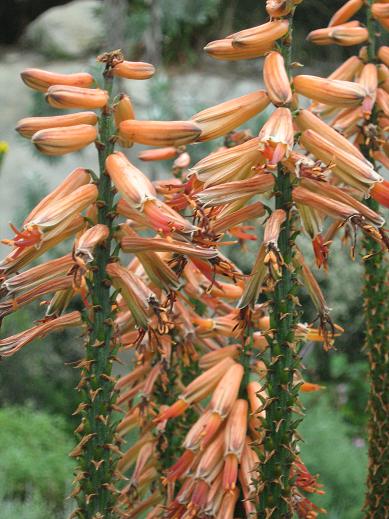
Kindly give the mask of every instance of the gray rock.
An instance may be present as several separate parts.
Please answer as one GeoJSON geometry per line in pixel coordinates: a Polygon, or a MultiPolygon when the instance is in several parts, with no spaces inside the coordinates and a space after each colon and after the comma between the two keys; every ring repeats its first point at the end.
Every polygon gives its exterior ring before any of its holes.
{"type": "Polygon", "coordinates": [[[100,49],[104,37],[104,33],[101,13],[103,4],[102,0],[75,0],[65,5],[54,7],[46,11],[29,25],[21,41],[34,50],[50,58],[75,58],[88,55],[100,49]]]}

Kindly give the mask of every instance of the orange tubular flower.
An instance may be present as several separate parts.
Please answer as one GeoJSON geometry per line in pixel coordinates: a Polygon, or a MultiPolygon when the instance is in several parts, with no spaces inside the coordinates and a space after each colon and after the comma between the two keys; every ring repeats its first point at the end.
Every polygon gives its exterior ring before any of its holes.
{"type": "Polygon", "coordinates": [[[370,191],[370,194],[374,200],[375,200],[381,205],[385,207],[389,208],[389,181],[385,180],[382,181],[375,184],[374,185],[370,191]]]}
{"type": "Polygon", "coordinates": [[[51,128],[57,128],[81,125],[97,125],[97,115],[93,112],[82,112],[78,113],[59,116],[43,117],[32,117],[21,119],[18,123],[15,129],[22,137],[31,138],[37,131],[51,128]]]}
{"type": "Polygon", "coordinates": [[[150,303],[157,303],[157,299],[155,295],[143,282],[140,278],[136,276],[130,271],[117,263],[111,263],[107,265],[106,270],[112,281],[113,286],[120,291],[122,296],[131,312],[134,319],[137,325],[140,329],[147,330],[149,323],[149,316],[151,309],[150,303]]]}
{"type": "Polygon", "coordinates": [[[94,258],[93,253],[96,246],[102,243],[107,239],[109,235],[109,231],[108,227],[102,224],[97,224],[86,231],[81,235],[76,244],[74,250],[74,254],[76,261],[80,261],[82,265],[92,262],[94,258]]]}
{"type": "Polygon", "coordinates": [[[179,152],[178,148],[171,146],[167,147],[156,149],[145,150],[139,153],[138,158],[143,161],[153,161],[168,160],[176,158],[179,152]]]}
{"type": "Polygon", "coordinates": [[[292,116],[289,109],[280,107],[275,110],[259,132],[259,148],[267,159],[270,165],[274,165],[276,164],[285,158],[287,158],[293,147],[294,141],[294,134],[292,116]]]}
{"type": "Polygon", "coordinates": [[[102,108],[107,104],[109,96],[107,91],[99,89],[82,88],[70,86],[55,85],[48,88],[46,99],[50,105],[56,108],[65,109],[73,108],[78,109],[95,109],[102,108]]]}
{"type": "Polygon", "coordinates": [[[147,200],[156,198],[156,192],[154,186],[146,176],[130,162],[124,154],[120,152],[115,152],[106,158],[106,169],[114,184],[118,191],[131,206],[137,209],[141,208],[147,200]]]}
{"type": "Polygon", "coordinates": [[[362,105],[363,113],[366,118],[370,118],[376,99],[377,90],[378,84],[378,74],[376,65],[372,63],[367,63],[363,68],[360,76],[357,81],[364,87],[367,93],[362,105]]]}
{"type": "Polygon", "coordinates": [[[337,219],[346,220],[359,213],[351,206],[340,202],[336,200],[327,198],[323,196],[314,193],[302,187],[297,187],[293,189],[293,200],[297,203],[307,205],[332,217],[337,219]]]}
{"type": "Polygon", "coordinates": [[[299,111],[294,120],[299,128],[303,132],[308,129],[313,130],[323,138],[329,141],[335,146],[348,152],[369,164],[367,160],[356,146],[349,142],[349,141],[321,119],[310,111],[304,109],[299,111]]]}
{"type": "Polygon", "coordinates": [[[0,357],[6,357],[11,356],[28,344],[36,339],[40,339],[52,332],[61,330],[72,327],[80,327],[83,325],[81,315],[79,312],[76,311],[48,321],[12,336],[0,340],[0,357]]]}
{"type": "Polygon", "coordinates": [[[315,101],[329,105],[345,107],[350,106],[356,106],[361,103],[366,95],[366,90],[360,85],[353,82],[327,79],[314,76],[304,75],[300,75],[295,77],[293,81],[296,92],[305,96],[315,101]]]}
{"type": "Polygon", "coordinates": [[[223,474],[223,488],[227,491],[234,490],[238,476],[238,467],[245,443],[247,428],[247,421],[248,405],[246,400],[240,399],[234,403],[228,418],[225,431],[225,445],[224,454],[225,462],[223,474]]]}
{"type": "Polygon", "coordinates": [[[374,184],[382,181],[382,177],[374,171],[373,167],[368,161],[363,161],[327,140],[314,131],[310,130],[304,131],[300,140],[301,144],[316,157],[329,165],[334,172],[341,180],[366,194],[372,186],[374,184]]]}
{"type": "Polygon", "coordinates": [[[94,79],[92,75],[87,73],[60,74],[34,68],[28,68],[21,73],[21,77],[24,83],[31,88],[45,93],[49,87],[55,85],[65,85],[77,87],[89,87],[94,83],[94,79]]]}
{"type": "Polygon", "coordinates": [[[95,141],[97,137],[97,131],[95,127],[88,124],[79,124],[81,125],[53,128],[53,127],[41,130],[35,133],[32,137],[32,142],[39,151],[47,155],[54,156],[62,155],[76,151],[81,149],[95,141]]]}
{"type": "MultiPolygon", "coordinates": [[[[302,178],[300,184],[300,186],[309,190],[314,193],[319,194],[329,199],[337,200],[342,203],[347,204],[355,209],[355,212],[364,216],[368,220],[376,226],[381,227],[384,225],[385,221],[383,217],[349,194],[345,191],[327,182],[322,182],[311,179],[302,178]]],[[[372,191],[376,185],[381,185],[381,181],[373,186],[372,191]]]]}
{"type": "Polygon", "coordinates": [[[345,23],[359,11],[363,5],[363,0],[348,0],[340,9],[335,12],[331,19],[329,23],[329,27],[336,26],[345,23]]]}
{"type": "Polygon", "coordinates": [[[42,241],[46,241],[60,234],[64,231],[76,214],[82,211],[96,200],[98,192],[96,186],[90,184],[79,187],[72,193],[58,200],[54,200],[35,211],[25,221],[23,231],[19,231],[14,227],[12,227],[16,234],[12,240],[7,240],[4,242],[17,248],[19,252],[25,248],[31,246],[39,247],[42,241]]]}
{"type": "Polygon", "coordinates": [[[237,225],[247,220],[261,217],[265,214],[265,210],[264,205],[260,202],[256,202],[252,204],[247,205],[242,208],[237,210],[230,214],[223,214],[223,212],[219,213],[211,223],[210,227],[215,234],[219,234],[227,231],[231,232],[237,225]]]}
{"type": "Polygon", "coordinates": [[[234,363],[228,370],[218,384],[213,393],[209,408],[211,415],[204,429],[203,435],[202,446],[206,446],[218,429],[223,421],[230,412],[238,396],[240,384],[244,374],[244,369],[240,364],[234,363]]]}
{"type": "Polygon", "coordinates": [[[247,59],[254,59],[263,56],[273,48],[274,41],[264,46],[248,47],[237,47],[233,45],[233,40],[226,37],[225,39],[217,40],[211,42],[204,47],[205,52],[215,59],[227,61],[231,61],[247,59]]]}
{"type": "Polygon", "coordinates": [[[271,21],[259,26],[238,32],[233,34],[229,37],[232,41],[233,46],[248,49],[246,50],[255,49],[261,47],[266,47],[270,48],[276,40],[282,38],[288,32],[289,26],[288,20],[274,20],[276,21],[271,21]]]}
{"type": "Polygon", "coordinates": [[[239,345],[229,345],[208,353],[204,355],[200,358],[199,365],[201,369],[208,369],[212,367],[225,358],[229,358],[236,359],[239,354],[239,345]]]}
{"type": "MultiPolygon", "coordinates": [[[[130,99],[128,95],[124,94],[120,94],[118,103],[114,104],[114,114],[115,124],[118,130],[121,122],[131,119],[135,119],[135,115],[133,107],[130,99]]],[[[120,146],[125,147],[130,147],[133,145],[133,141],[123,138],[119,136],[118,139],[120,146]]]]}
{"type": "Polygon", "coordinates": [[[259,249],[257,255],[256,260],[252,269],[251,273],[246,282],[244,290],[242,296],[238,302],[237,307],[241,309],[245,308],[256,303],[264,281],[267,274],[267,267],[265,263],[265,259],[267,254],[266,248],[264,244],[262,244],[259,249]]]}
{"type": "Polygon", "coordinates": [[[266,108],[270,102],[266,92],[260,90],[225,102],[210,108],[204,110],[192,116],[191,119],[201,130],[201,134],[197,141],[201,142],[217,138],[226,134],[237,127],[241,125],[266,108]]]}
{"type": "Polygon", "coordinates": [[[143,121],[131,119],[120,123],[120,136],[140,144],[155,146],[178,146],[195,141],[201,135],[201,129],[193,121],[143,121]]]}
{"type": "Polygon", "coordinates": [[[24,225],[28,223],[35,215],[39,213],[47,206],[53,202],[63,198],[71,194],[80,187],[90,183],[91,177],[87,169],[81,168],[76,168],[51,192],[38,203],[33,210],[32,210],[24,221],[24,225]]]}
{"type": "Polygon", "coordinates": [[[272,103],[276,106],[282,106],[290,103],[292,99],[292,92],[289,78],[286,72],[284,60],[283,56],[278,51],[272,51],[265,57],[263,72],[266,89],[272,103]]]}
{"type": "Polygon", "coordinates": [[[181,415],[188,407],[191,403],[200,401],[213,392],[219,382],[228,369],[236,363],[230,358],[226,358],[215,366],[209,369],[195,379],[187,386],[177,402],[173,404],[165,410],[157,417],[156,421],[159,422],[181,415]]]}
{"type": "Polygon", "coordinates": [[[237,200],[244,199],[246,200],[258,194],[265,193],[271,190],[274,185],[274,177],[269,174],[261,174],[249,179],[225,183],[204,189],[195,195],[195,197],[202,205],[212,207],[231,203],[237,200]]]}
{"type": "Polygon", "coordinates": [[[204,248],[188,243],[170,239],[156,238],[145,238],[137,236],[126,236],[121,241],[121,247],[124,252],[137,254],[140,252],[147,252],[151,251],[162,252],[173,252],[206,259],[212,259],[218,255],[218,251],[207,248],[204,248]]]}
{"type": "Polygon", "coordinates": [[[348,24],[315,30],[308,34],[307,40],[317,45],[325,45],[336,44],[342,46],[350,46],[360,44],[368,40],[368,31],[366,28],[358,26],[358,22],[356,22],[357,26],[353,26],[351,21],[349,26],[348,24]]]}
{"type": "Polygon", "coordinates": [[[40,284],[53,279],[66,273],[75,264],[70,253],[57,259],[51,260],[36,266],[26,271],[16,275],[4,281],[0,288],[0,294],[3,290],[8,294],[13,294],[29,290],[40,284]]]}
{"type": "Polygon", "coordinates": [[[155,67],[151,64],[144,62],[133,62],[124,60],[115,64],[111,71],[112,75],[117,76],[128,79],[141,80],[149,79],[154,75],[155,71],[155,67]]]}
{"type": "Polygon", "coordinates": [[[220,507],[218,514],[216,515],[216,519],[233,519],[235,511],[236,504],[239,496],[239,490],[235,488],[233,491],[228,492],[224,494],[220,507]]]}
{"type": "Polygon", "coordinates": [[[39,284],[28,291],[12,299],[10,299],[0,303],[0,321],[6,316],[14,312],[18,309],[34,301],[42,296],[52,292],[62,291],[71,288],[73,283],[73,280],[71,276],[61,276],[39,284]]]}
{"type": "MultiPolygon", "coordinates": [[[[4,276],[8,276],[18,271],[60,243],[76,234],[85,224],[84,218],[81,216],[77,216],[72,219],[58,233],[55,229],[48,237],[48,233],[43,237],[44,241],[39,244],[39,248],[36,248],[37,241],[32,240],[27,244],[20,245],[16,248],[0,262],[0,271],[4,276]]],[[[14,245],[14,240],[3,240],[3,243],[10,245],[14,245]]],[[[31,238],[36,234],[28,232],[27,234],[31,238]]],[[[19,235],[21,234],[18,230],[19,235]]]]}
{"type": "Polygon", "coordinates": [[[241,180],[249,176],[253,167],[265,162],[259,149],[259,139],[257,137],[237,146],[224,150],[214,152],[202,159],[190,169],[190,173],[195,174],[199,181],[204,182],[204,187],[207,187],[234,180],[241,180]]]}

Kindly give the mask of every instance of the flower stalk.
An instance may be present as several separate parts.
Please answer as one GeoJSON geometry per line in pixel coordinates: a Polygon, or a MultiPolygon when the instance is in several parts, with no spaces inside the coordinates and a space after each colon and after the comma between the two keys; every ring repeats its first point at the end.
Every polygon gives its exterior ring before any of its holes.
{"type": "Polygon", "coordinates": [[[115,259],[111,255],[111,246],[114,214],[113,210],[114,194],[110,178],[106,172],[105,165],[106,159],[114,150],[114,137],[115,130],[111,105],[113,80],[110,75],[111,61],[114,57],[114,53],[106,55],[104,77],[104,88],[109,94],[110,100],[102,110],[99,120],[99,140],[96,144],[99,158],[99,177],[96,182],[98,187],[97,212],[97,223],[106,226],[109,232],[108,236],[103,244],[98,244],[95,250],[94,260],[90,266],[91,274],[88,282],[90,307],[85,310],[85,318],[88,328],[88,336],[86,340],[86,355],[81,374],[81,390],[83,406],[81,413],[81,424],[77,431],[81,443],[87,438],[79,458],[79,476],[77,492],[78,511],[77,516],[83,519],[112,518],[116,516],[113,511],[116,498],[114,494],[115,468],[118,456],[118,448],[115,436],[116,421],[113,413],[116,396],[114,389],[115,381],[112,376],[112,365],[117,347],[113,342],[113,300],[110,291],[110,283],[107,277],[106,266],[115,259]]]}
{"type": "MultiPolygon", "coordinates": [[[[388,369],[389,347],[389,330],[387,314],[388,310],[388,271],[383,251],[377,242],[367,235],[364,240],[365,266],[365,282],[363,291],[364,303],[365,331],[365,349],[368,359],[370,388],[368,404],[368,453],[369,457],[366,495],[364,508],[366,519],[371,519],[385,516],[388,512],[388,507],[385,503],[389,488],[389,448],[388,444],[389,432],[389,426],[387,416],[389,405],[389,382],[388,369]]],[[[367,61],[375,65],[377,60],[376,53],[377,47],[377,25],[372,13],[373,0],[368,0],[366,7],[367,26],[369,34],[367,50],[367,61]]],[[[375,140],[366,138],[361,148],[366,157],[375,164],[372,156],[375,149],[375,140]]],[[[372,210],[377,211],[380,205],[372,197],[365,202],[372,210]]],[[[374,108],[370,120],[365,125],[377,125],[377,108],[374,108]]],[[[367,127],[363,135],[369,136],[367,127]]]]}
{"type": "MultiPolygon", "coordinates": [[[[292,517],[291,495],[292,485],[290,478],[291,467],[295,457],[295,428],[298,422],[294,417],[293,410],[297,403],[298,390],[294,383],[294,375],[298,366],[295,332],[298,316],[296,301],[297,278],[292,265],[296,233],[293,228],[291,210],[293,202],[292,195],[292,178],[280,163],[275,176],[275,209],[285,211],[286,217],[279,234],[278,245],[280,255],[283,259],[280,277],[275,283],[271,297],[269,310],[270,318],[270,331],[267,337],[269,345],[269,357],[266,388],[268,395],[265,424],[264,455],[260,466],[261,478],[263,486],[259,501],[259,518],[264,519],[270,516],[288,518],[292,517]]],[[[288,17],[289,21],[289,31],[280,43],[280,49],[284,58],[286,71],[290,79],[292,55],[293,10],[288,17]]]]}

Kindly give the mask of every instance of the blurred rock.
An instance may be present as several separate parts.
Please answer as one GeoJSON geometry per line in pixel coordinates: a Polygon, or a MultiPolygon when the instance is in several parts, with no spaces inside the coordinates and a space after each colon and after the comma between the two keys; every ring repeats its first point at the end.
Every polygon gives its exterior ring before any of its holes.
{"type": "Polygon", "coordinates": [[[100,49],[104,37],[104,33],[101,12],[103,4],[102,0],[76,0],[65,5],[52,8],[46,11],[29,25],[22,39],[24,44],[50,58],[77,58],[88,55],[100,49]]]}

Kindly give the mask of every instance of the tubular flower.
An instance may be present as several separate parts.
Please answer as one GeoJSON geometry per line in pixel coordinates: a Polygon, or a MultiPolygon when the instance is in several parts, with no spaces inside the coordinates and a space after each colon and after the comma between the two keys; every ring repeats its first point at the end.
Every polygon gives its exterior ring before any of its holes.
{"type": "Polygon", "coordinates": [[[264,55],[272,49],[274,41],[264,46],[248,46],[242,47],[234,46],[234,41],[230,38],[224,38],[226,39],[212,41],[204,47],[205,52],[212,57],[219,60],[232,61],[257,58],[264,55]]]}
{"type": "Polygon", "coordinates": [[[109,235],[109,230],[106,225],[101,224],[97,224],[84,232],[78,239],[73,252],[75,258],[77,262],[80,262],[82,266],[93,261],[94,259],[93,253],[96,246],[103,243],[107,239],[109,235]]]}
{"type": "Polygon", "coordinates": [[[143,121],[131,119],[121,122],[119,126],[120,130],[119,136],[140,144],[155,146],[178,146],[195,141],[201,135],[201,128],[192,121],[143,121]]]}
{"type": "Polygon", "coordinates": [[[190,169],[190,173],[196,174],[197,179],[204,183],[204,187],[208,187],[229,181],[246,179],[250,174],[253,167],[265,162],[259,149],[259,138],[253,138],[244,143],[232,148],[215,152],[202,159],[190,169]]]}
{"type": "Polygon", "coordinates": [[[348,24],[314,30],[308,35],[307,40],[317,45],[325,45],[336,44],[342,46],[350,46],[360,44],[368,40],[368,31],[365,27],[346,25],[348,24]]]}
{"type": "Polygon", "coordinates": [[[223,488],[226,490],[234,490],[238,476],[238,467],[245,443],[247,428],[247,421],[248,405],[246,400],[240,399],[234,403],[228,418],[225,431],[225,438],[224,453],[225,463],[223,473],[223,488]]]}
{"type": "Polygon", "coordinates": [[[55,85],[48,88],[46,96],[48,103],[53,107],[62,109],[63,108],[90,109],[102,108],[107,104],[108,98],[108,92],[100,89],[94,89],[82,88],[70,86],[55,85]]]}
{"type": "Polygon", "coordinates": [[[139,153],[138,158],[143,161],[151,161],[168,160],[176,158],[179,153],[179,149],[173,146],[169,146],[162,148],[145,150],[139,153]]]}
{"type": "Polygon", "coordinates": [[[267,267],[265,263],[265,259],[267,255],[266,248],[263,243],[259,248],[255,262],[250,275],[247,281],[246,281],[244,290],[241,298],[238,303],[238,308],[243,309],[250,305],[254,305],[257,300],[267,273],[267,267]]]}
{"type": "Polygon", "coordinates": [[[123,60],[115,64],[111,71],[114,76],[118,76],[126,79],[143,80],[151,78],[155,72],[155,67],[151,64],[144,62],[135,62],[123,60]]]}
{"type": "Polygon", "coordinates": [[[97,137],[97,131],[95,127],[88,124],[82,124],[74,126],[62,127],[55,128],[53,127],[41,130],[35,133],[32,137],[32,142],[37,148],[41,152],[47,155],[54,156],[62,155],[76,151],[81,149],[95,141],[97,137]]]}
{"type": "Polygon", "coordinates": [[[248,50],[260,47],[271,47],[277,39],[281,38],[288,32],[289,24],[287,20],[276,20],[274,21],[270,21],[262,25],[232,34],[229,38],[232,39],[232,43],[234,47],[241,47],[248,50]]]}
{"type": "Polygon", "coordinates": [[[265,226],[264,237],[264,244],[266,248],[266,255],[264,259],[264,264],[267,265],[273,278],[276,279],[281,276],[280,266],[284,264],[278,248],[278,240],[282,225],[286,219],[286,212],[282,209],[275,209],[267,221],[265,226]]]}
{"type": "Polygon", "coordinates": [[[211,394],[225,373],[225,371],[236,363],[230,358],[226,358],[217,365],[209,369],[195,379],[187,386],[177,402],[176,402],[159,415],[156,420],[159,422],[178,416],[184,412],[191,403],[199,401],[211,394]]]}
{"type": "Polygon", "coordinates": [[[83,87],[81,88],[89,87],[94,83],[94,79],[92,75],[88,73],[61,74],[43,70],[34,68],[27,68],[21,74],[21,78],[26,85],[35,90],[42,92],[46,92],[49,87],[55,85],[66,85],[76,87],[83,87]]]}
{"type": "Polygon", "coordinates": [[[273,51],[268,54],[265,59],[263,72],[266,89],[272,103],[276,106],[282,106],[290,103],[292,99],[292,93],[289,79],[286,70],[283,56],[278,51],[273,51]]]}
{"type": "Polygon", "coordinates": [[[352,155],[343,149],[335,145],[312,130],[304,131],[300,140],[301,144],[309,151],[322,161],[331,166],[333,171],[341,180],[366,194],[372,186],[378,182],[382,182],[382,177],[374,171],[373,167],[368,161],[363,161],[357,157],[352,155]]]}
{"type": "Polygon", "coordinates": [[[147,330],[149,321],[149,315],[151,311],[151,304],[158,303],[155,295],[145,284],[130,271],[121,266],[117,263],[110,263],[106,269],[107,273],[110,277],[115,288],[120,289],[122,296],[131,312],[134,319],[138,327],[141,329],[147,330]]]}
{"type": "Polygon", "coordinates": [[[126,236],[121,241],[122,250],[125,252],[137,254],[141,252],[157,251],[158,252],[173,252],[206,259],[210,259],[215,258],[218,254],[216,250],[208,249],[204,248],[184,242],[176,241],[171,239],[153,238],[149,239],[136,236],[126,236]]]}
{"type": "Polygon", "coordinates": [[[52,128],[71,127],[81,125],[97,125],[97,115],[93,112],[81,112],[78,113],[59,116],[43,117],[32,117],[21,119],[15,128],[18,133],[24,137],[31,138],[36,133],[41,130],[52,128]]]}
{"type": "Polygon", "coordinates": [[[195,195],[195,197],[202,205],[211,207],[231,203],[242,198],[246,200],[258,194],[270,191],[274,185],[274,176],[267,174],[261,174],[248,179],[221,184],[207,188],[195,195]]]}
{"type": "Polygon", "coordinates": [[[389,67],[389,47],[387,46],[382,46],[378,49],[378,53],[377,54],[379,59],[388,67],[389,67]]]}
{"type": "Polygon", "coordinates": [[[22,294],[15,297],[15,298],[0,302],[0,322],[5,316],[9,315],[18,309],[34,301],[44,295],[53,292],[64,290],[72,287],[73,280],[71,276],[60,276],[56,278],[39,284],[22,294]]]}
{"type": "MultiPolygon", "coordinates": [[[[129,96],[125,94],[121,94],[119,97],[119,101],[114,105],[114,118],[117,129],[119,129],[121,123],[126,120],[135,119],[135,113],[129,96]]],[[[133,141],[128,139],[123,138],[119,136],[118,139],[119,144],[123,147],[130,147],[133,145],[133,141]]]]}
{"type": "Polygon", "coordinates": [[[276,164],[285,158],[287,158],[293,147],[294,141],[294,135],[292,118],[290,110],[286,108],[277,108],[272,114],[259,132],[259,149],[267,159],[270,165],[274,165],[276,164]]]}
{"type": "Polygon", "coordinates": [[[204,110],[192,116],[191,118],[201,131],[198,141],[205,141],[225,135],[232,130],[241,125],[257,114],[261,112],[267,107],[270,101],[265,91],[257,91],[235,99],[230,100],[210,108],[204,110]]]}
{"type": "Polygon", "coordinates": [[[366,91],[361,85],[348,81],[330,79],[326,79],[314,76],[305,75],[295,76],[293,82],[296,92],[316,101],[330,105],[343,107],[352,106],[356,106],[362,103],[366,95],[366,91]]]}
{"type": "Polygon", "coordinates": [[[12,336],[0,340],[0,356],[6,357],[11,356],[28,344],[34,340],[43,338],[50,333],[71,327],[80,327],[83,325],[80,312],[71,312],[55,319],[53,319],[38,325],[12,336]]]}
{"type": "Polygon", "coordinates": [[[24,272],[15,275],[5,280],[0,288],[0,294],[3,290],[7,294],[13,294],[30,290],[40,284],[46,282],[62,275],[69,271],[74,264],[71,254],[68,254],[60,258],[48,261],[40,265],[35,266],[24,272]]]}
{"type": "Polygon", "coordinates": [[[366,96],[363,102],[362,107],[363,113],[366,118],[370,118],[376,99],[377,90],[378,84],[378,77],[377,68],[375,64],[371,63],[364,65],[358,81],[366,90],[366,96]]]}
{"type": "Polygon", "coordinates": [[[218,384],[213,393],[209,406],[211,414],[203,432],[202,446],[206,445],[216,432],[225,418],[230,412],[238,396],[239,388],[244,372],[243,368],[240,364],[234,363],[228,370],[218,384]]]}
{"type": "Polygon", "coordinates": [[[19,251],[30,246],[40,247],[42,241],[46,241],[60,234],[64,231],[76,214],[80,212],[95,201],[97,196],[97,189],[95,185],[90,184],[79,187],[72,193],[57,200],[55,199],[45,205],[28,217],[24,224],[24,229],[20,231],[12,227],[16,234],[12,240],[6,240],[5,243],[12,245],[19,251]]]}
{"type": "Polygon", "coordinates": [[[346,22],[352,17],[360,10],[363,5],[363,0],[349,0],[339,9],[338,9],[332,17],[329,23],[329,27],[337,26],[346,22]]]}
{"type": "Polygon", "coordinates": [[[154,186],[146,176],[130,162],[122,152],[117,152],[108,156],[106,160],[106,166],[107,172],[111,178],[115,186],[119,192],[130,205],[135,209],[142,208],[146,201],[155,199],[156,193],[154,186]]]}
{"type": "MultiPolygon", "coordinates": [[[[357,147],[356,147],[336,131],[317,116],[308,110],[299,110],[299,111],[294,120],[299,128],[302,132],[309,129],[314,131],[329,142],[334,146],[344,150],[369,164],[369,163],[357,147]]],[[[318,156],[319,160],[322,157],[318,156]]]]}

